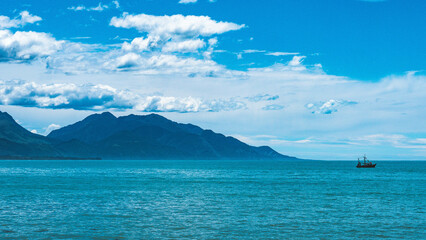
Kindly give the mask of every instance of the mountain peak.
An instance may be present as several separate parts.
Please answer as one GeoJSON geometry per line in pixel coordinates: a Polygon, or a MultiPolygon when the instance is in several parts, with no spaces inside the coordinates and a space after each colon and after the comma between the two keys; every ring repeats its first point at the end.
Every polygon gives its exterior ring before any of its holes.
{"type": "Polygon", "coordinates": [[[108,136],[108,132],[106,129],[110,130],[112,128],[116,125],[117,118],[109,112],[103,112],[90,115],[81,121],[74,124],[69,125],[60,129],[57,129],[48,134],[48,138],[59,139],[57,140],[67,141],[75,139],[85,142],[97,141],[108,136]]]}
{"type": "Polygon", "coordinates": [[[107,111],[100,114],[103,116],[110,116],[115,117],[113,114],[107,111]]]}
{"type": "Polygon", "coordinates": [[[8,112],[4,112],[0,111],[0,119],[3,120],[3,119],[6,120],[10,120],[14,121],[12,116],[7,113],[8,112]]]}
{"type": "Polygon", "coordinates": [[[98,113],[90,115],[83,120],[83,121],[87,119],[93,119],[100,120],[98,119],[112,120],[117,118],[111,113],[107,111],[107,112],[100,113],[100,114],[98,113]]]}

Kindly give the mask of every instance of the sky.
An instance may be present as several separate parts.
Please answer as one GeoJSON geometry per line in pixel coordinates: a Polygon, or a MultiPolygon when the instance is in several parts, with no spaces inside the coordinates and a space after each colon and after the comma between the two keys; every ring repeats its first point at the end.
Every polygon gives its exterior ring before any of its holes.
{"type": "Polygon", "coordinates": [[[0,6],[0,111],[7,111],[23,126],[32,132],[44,135],[57,128],[71,124],[91,114],[109,111],[116,115],[157,113],[175,121],[194,124],[231,136],[255,146],[268,145],[283,154],[310,159],[339,160],[355,160],[364,153],[372,160],[426,160],[426,0],[270,0],[261,2],[252,0],[132,0],[125,1],[71,0],[58,1],[3,0],[0,6]]]}

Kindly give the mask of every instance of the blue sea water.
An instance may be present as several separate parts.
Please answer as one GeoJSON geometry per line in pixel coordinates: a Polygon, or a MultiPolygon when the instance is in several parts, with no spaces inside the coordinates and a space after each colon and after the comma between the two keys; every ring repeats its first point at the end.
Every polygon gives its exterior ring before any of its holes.
{"type": "Polygon", "coordinates": [[[426,235],[426,162],[378,162],[376,169],[356,169],[356,162],[334,161],[306,161],[300,162],[266,161],[66,161],[0,161],[0,239],[168,239],[172,238],[187,239],[378,239],[387,238],[424,239],[426,235]]]}

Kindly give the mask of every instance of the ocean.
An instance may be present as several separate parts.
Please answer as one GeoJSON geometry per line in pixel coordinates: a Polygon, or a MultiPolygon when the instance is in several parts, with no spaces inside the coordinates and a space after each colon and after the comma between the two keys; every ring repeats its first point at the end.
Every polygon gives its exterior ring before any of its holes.
{"type": "Polygon", "coordinates": [[[426,235],[426,162],[416,161],[378,161],[375,169],[355,169],[356,161],[240,161],[96,161],[47,161],[2,160],[0,164],[0,239],[244,239],[424,239],[426,235]]]}

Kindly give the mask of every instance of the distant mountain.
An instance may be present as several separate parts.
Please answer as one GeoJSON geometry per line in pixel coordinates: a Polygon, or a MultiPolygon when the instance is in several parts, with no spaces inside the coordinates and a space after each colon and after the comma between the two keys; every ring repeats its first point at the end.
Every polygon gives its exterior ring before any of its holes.
{"type": "Polygon", "coordinates": [[[54,147],[51,140],[43,136],[31,133],[27,130],[19,125],[8,113],[4,112],[0,112],[0,158],[7,158],[11,156],[20,158],[35,157],[33,156],[42,157],[58,157],[63,155],[59,150],[54,147]]]}
{"type": "Polygon", "coordinates": [[[132,115],[117,118],[109,112],[94,114],[79,122],[51,132],[47,137],[61,142],[60,147],[62,151],[69,155],[73,154],[77,157],[82,157],[81,153],[103,158],[114,159],[124,158],[129,159],[292,159],[290,157],[279,154],[269,147],[252,147],[232,137],[227,137],[209,130],[204,130],[199,127],[189,124],[180,124],[156,114],[151,114],[142,116],[132,115]]]}
{"type": "Polygon", "coordinates": [[[156,114],[152,114],[140,116],[136,115],[117,117],[108,112],[91,115],[76,123],[53,131],[46,137],[29,132],[14,121],[12,117],[6,113],[0,112],[0,159],[9,158],[21,158],[25,159],[34,158],[38,159],[47,158],[91,158],[114,159],[243,159],[278,159],[289,160],[297,158],[282,155],[267,146],[259,147],[250,146],[232,137],[227,137],[209,130],[205,130],[192,124],[180,124],[156,114]]]}

